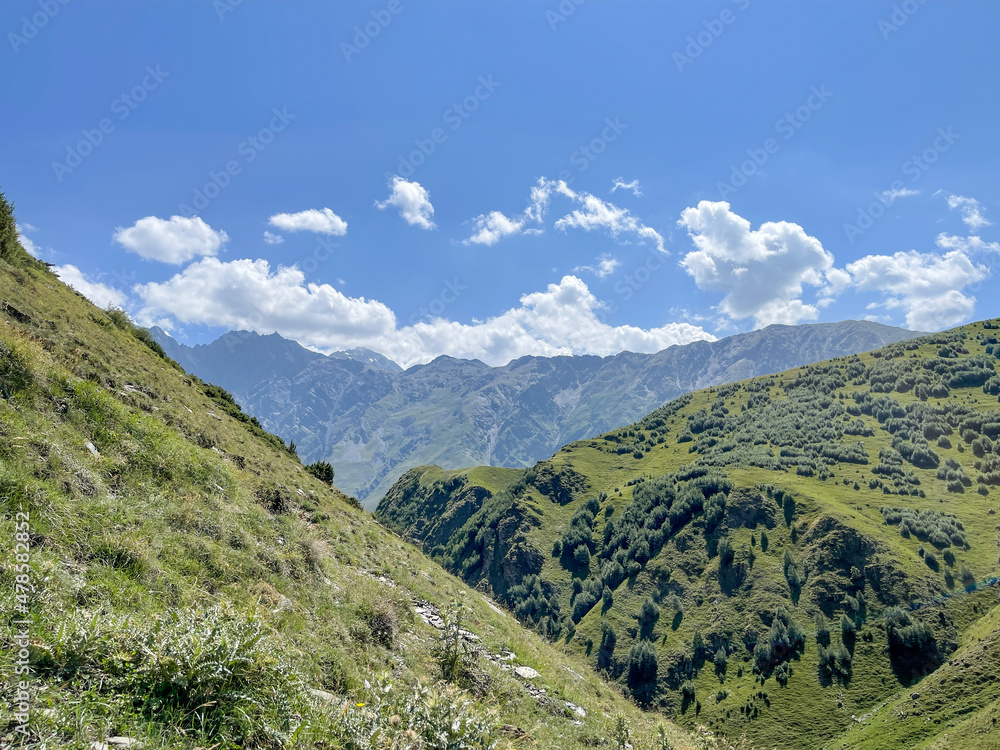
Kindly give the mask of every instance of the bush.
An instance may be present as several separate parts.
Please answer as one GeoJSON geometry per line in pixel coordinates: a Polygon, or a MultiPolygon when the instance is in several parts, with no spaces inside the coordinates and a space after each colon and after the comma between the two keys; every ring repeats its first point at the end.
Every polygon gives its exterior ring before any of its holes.
{"type": "Polygon", "coordinates": [[[332,486],[334,482],[334,468],[329,462],[321,461],[305,466],[306,470],[320,481],[332,486]]]}
{"type": "Polygon", "coordinates": [[[462,634],[467,609],[463,602],[453,601],[443,615],[444,625],[432,653],[438,663],[443,680],[455,683],[465,682],[471,677],[476,658],[475,654],[462,634]]]}

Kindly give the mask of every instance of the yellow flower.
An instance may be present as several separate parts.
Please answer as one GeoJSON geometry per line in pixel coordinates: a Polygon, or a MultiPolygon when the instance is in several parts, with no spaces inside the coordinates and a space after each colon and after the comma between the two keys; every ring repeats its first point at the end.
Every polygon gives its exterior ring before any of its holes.
{"type": "Polygon", "coordinates": [[[355,704],[357,705],[355,706],[359,708],[364,706],[367,705],[363,702],[355,704]]]}

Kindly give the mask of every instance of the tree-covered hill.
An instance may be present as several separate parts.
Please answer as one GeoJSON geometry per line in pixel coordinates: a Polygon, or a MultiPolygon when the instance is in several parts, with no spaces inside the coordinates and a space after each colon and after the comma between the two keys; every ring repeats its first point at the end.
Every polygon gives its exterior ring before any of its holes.
{"type": "Polygon", "coordinates": [[[973,652],[978,665],[1000,661],[996,630],[1000,487],[999,321],[987,321],[856,355],[685,395],[630,426],[571,444],[529,470],[472,469],[458,472],[423,466],[404,475],[378,506],[377,517],[469,582],[495,594],[538,632],[578,650],[643,704],[659,707],[690,727],[700,723],[777,747],[927,747],[992,747],[981,733],[996,717],[1000,678],[995,670],[978,671],[972,688],[955,684],[973,652]],[[865,715],[864,725],[893,726],[892,740],[854,728],[865,715]],[[934,709],[920,703],[923,684],[933,685],[934,709]],[[974,739],[955,730],[961,722],[978,728],[974,739]]]}

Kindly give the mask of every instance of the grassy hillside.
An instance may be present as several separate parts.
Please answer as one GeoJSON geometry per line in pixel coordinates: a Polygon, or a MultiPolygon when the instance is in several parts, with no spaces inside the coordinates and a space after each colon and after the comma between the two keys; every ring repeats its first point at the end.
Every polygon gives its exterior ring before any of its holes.
{"type": "MultiPolygon", "coordinates": [[[[426,748],[585,747],[630,733],[635,748],[694,747],[700,739],[639,710],[599,679],[582,658],[549,644],[375,522],[350,499],[305,471],[292,450],[240,412],[224,391],[187,376],[120,312],[103,312],[63,285],[41,264],[26,256],[0,220],[0,532],[6,541],[0,576],[1,697],[6,708],[23,700],[14,677],[24,647],[30,668],[30,719],[25,726],[6,709],[0,727],[0,746],[92,748],[114,736],[133,738],[145,748],[426,748]]],[[[0,219],[11,218],[2,200],[0,219]]]]}
{"type": "Polygon", "coordinates": [[[540,632],[577,650],[642,703],[661,708],[689,727],[703,722],[732,736],[745,732],[759,744],[811,748],[838,741],[842,747],[952,746],[964,728],[980,733],[993,726],[1000,677],[989,669],[965,687],[953,684],[965,671],[962,653],[976,653],[977,664],[995,666],[997,588],[1000,473],[999,322],[988,321],[853,356],[691,394],[676,400],[631,426],[569,445],[531,470],[504,474],[504,486],[481,483],[479,470],[447,472],[425,467],[403,476],[378,507],[377,516],[469,582],[491,591],[540,632]],[[893,728],[893,739],[856,729],[866,713],[891,724],[923,684],[943,704],[893,728]]]}

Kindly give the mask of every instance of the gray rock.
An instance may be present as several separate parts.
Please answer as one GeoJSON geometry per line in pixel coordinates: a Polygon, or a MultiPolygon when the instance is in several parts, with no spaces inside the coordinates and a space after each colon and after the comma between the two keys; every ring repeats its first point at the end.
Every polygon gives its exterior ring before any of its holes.
{"type": "Polygon", "coordinates": [[[107,737],[106,743],[113,749],[116,748],[142,748],[142,743],[132,738],[121,736],[107,737]]]}
{"type": "Polygon", "coordinates": [[[528,680],[534,679],[540,676],[539,672],[532,668],[527,666],[520,666],[515,669],[514,672],[520,678],[528,680]]]}

